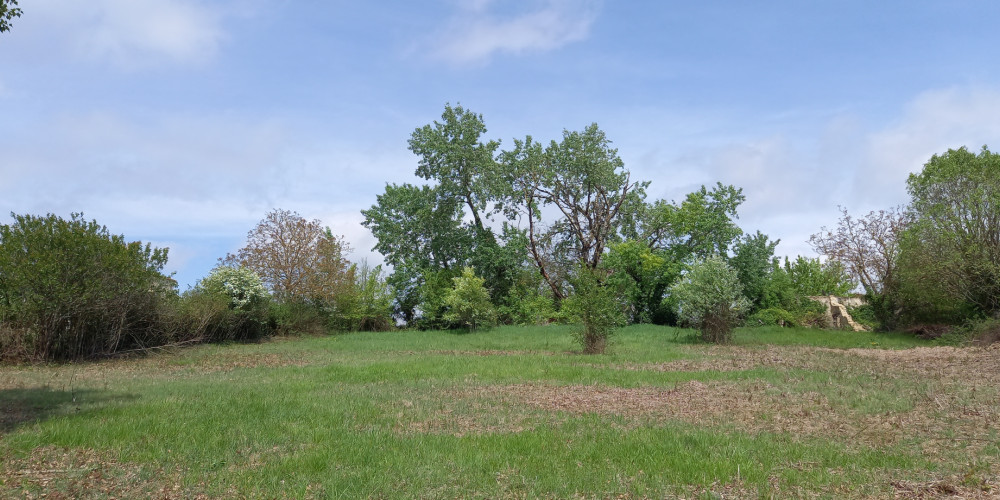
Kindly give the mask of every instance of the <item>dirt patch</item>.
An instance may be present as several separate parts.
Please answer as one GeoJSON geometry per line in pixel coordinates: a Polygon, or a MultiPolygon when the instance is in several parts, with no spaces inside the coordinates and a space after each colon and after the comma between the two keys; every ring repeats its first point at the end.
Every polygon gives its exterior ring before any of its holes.
{"type": "Polygon", "coordinates": [[[430,351],[408,351],[407,354],[425,354],[442,355],[465,356],[480,356],[484,357],[491,356],[510,356],[533,355],[554,355],[559,354],[549,351],[513,350],[432,350],[430,351]]]}
{"type": "Polygon", "coordinates": [[[904,371],[935,379],[945,379],[970,385],[988,384],[994,386],[1000,382],[1000,345],[996,344],[985,348],[977,347],[960,348],[943,346],[937,347],[921,347],[903,350],[852,349],[842,351],[837,351],[849,356],[854,356],[874,361],[877,368],[894,371],[904,371]]]}
{"type": "Polygon", "coordinates": [[[702,348],[707,357],[700,359],[685,359],[662,363],[630,363],[613,366],[616,368],[633,371],[686,372],[717,371],[743,371],[763,367],[795,368],[804,366],[801,356],[790,356],[787,351],[783,351],[775,348],[755,349],[702,348]]]}
{"type": "Polygon", "coordinates": [[[62,448],[54,446],[33,449],[29,456],[22,458],[5,457],[0,468],[0,496],[6,497],[62,499],[81,498],[147,498],[154,497],[163,499],[198,498],[209,497],[192,489],[183,487],[179,481],[172,480],[162,471],[144,471],[139,466],[122,463],[91,450],[62,448]]]}

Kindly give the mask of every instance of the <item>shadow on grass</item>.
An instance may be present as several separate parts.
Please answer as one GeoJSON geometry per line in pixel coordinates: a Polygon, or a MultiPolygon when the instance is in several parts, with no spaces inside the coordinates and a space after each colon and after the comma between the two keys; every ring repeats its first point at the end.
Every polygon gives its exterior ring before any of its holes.
{"type": "Polygon", "coordinates": [[[21,425],[42,421],[56,416],[70,414],[105,403],[116,401],[127,401],[138,399],[137,395],[116,393],[100,390],[80,390],[70,391],[56,390],[46,387],[21,389],[0,389],[0,435],[11,432],[21,425]]]}

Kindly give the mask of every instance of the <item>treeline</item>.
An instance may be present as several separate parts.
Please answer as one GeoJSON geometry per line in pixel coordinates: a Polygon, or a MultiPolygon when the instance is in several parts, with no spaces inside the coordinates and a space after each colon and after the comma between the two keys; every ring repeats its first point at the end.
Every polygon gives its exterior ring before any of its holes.
{"type": "Polygon", "coordinates": [[[801,257],[780,264],[773,256],[777,241],[759,232],[746,235],[735,222],[745,197],[738,187],[719,184],[692,192],[679,202],[646,199],[649,182],[634,179],[603,132],[594,124],[581,131],[565,131],[561,140],[542,144],[529,136],[514,140],[509,149],[500,149],[500,141],[484,137],[487,130],[481,115],[448,105],[439,121],[414,130],[408,147],[419,158],[415,174],[428,182],[422,185],[389,184],[371,208],[363,211],[364,223],[377,238],[376,248],[394,268],[388,280],[395,293],[394,310],[405,323],[422,328],[451,328],[472,325],[455,314],[454,302],[473,276],[480,280],[478,324],[491,319],[502,323],[579,322],[585,326],[582,336],[585,351],[600,351],[611,328],[620,324],[641,322],[717,328],[705,337],[724,341],[733,324],[745,319],[751,324],[820,324],[825,308],[805,298],[810,295],[845,294],[856,286],[838,260],[825,264],[801,257]],[[703,294],[722,285],[726,293],[710,299],[703,294]]]}
{"type": "Polygon", "coordinates": [[[248,233],[245,247],[220,259],[219,266],[192,288],[180,294],[174,281],[162,273],[168,251],[129,241],[77,213],[69,219],[12,214],[14,223],[0,226],[0,358],[18,360],[68,360],[185,343],[255,339],[274,334],[393,329],[400,325],[426,329],[481,328],[499,324],[575,323],[584,352],[602,352],[613,329],[634,322],[694,327],[705,341],[725,342],[736,325],[830,327],[824,306],[808,297],[864,291],[868,303],[852,313],[873,328],[939,333],[958,325],[987,336],[996,335],[1000,301],[1000,160],[985,147],[978,155],[961,148],[933,158],[907,181],[912,201],[906,206],[852,218],[845,209],[836,227],[813,235],[810,243],[824,258],[775,258],[777,241],[760,232],[745,233],[736,222],[745,196],[739,187],[721,184],[701,188],[676,201],[646,199],[649,182],[634,179],[605,135],[595,124],[542,145],[529,135],[503,150],[499,141],[487,138],[483,117],[459,106],[446,106],[441,120],[415,130],[408,142],[424,185],[390,184],[363,216],[391,270],[348,262],[349,244],[320,223],[285,210],[273,210],[248,233]]]}
{"type": "Polygon", "coordinates": [[[44,217],[12,214],[14,223],[0,226],[0,359],[11,361],[65,360],[96,357],[186,343],[254,340],[274,334],[319,333],[335,331],[391,329],[391,295],[380,267],[349,263],[344,257],[349,248],[318,221],[308,221],[292,211],[274,210],[248,234],[247,245],[236,254],[220,259],[220,265],[192,288],[179,294],[176,281],[162,273],[168,250],[128,241],[78,213],[67,220],[51,214],[44,217]]]}
{"type": "Polygon", "coordinates": [[[906,181],[910,202],[905,206],[871,212],[861,217],[852,216],[844,208],[835,228],[822,230],[811,238],[812,245],[821,254],[842,264],[860,283],[872,307],[873,317],[882,329],[903,329],[927,336],[936,336],[956,331],[956,326],[983,342],[1000,341],[1000,240],[1000,156],[984,146],[978,154],[963,148],[932,156],[920,173],[911,174],[906,181]]]}

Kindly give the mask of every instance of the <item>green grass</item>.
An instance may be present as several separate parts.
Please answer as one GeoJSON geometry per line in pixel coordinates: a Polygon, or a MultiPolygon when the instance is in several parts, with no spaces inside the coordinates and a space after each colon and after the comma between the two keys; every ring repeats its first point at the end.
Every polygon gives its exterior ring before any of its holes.
{"type": "Polygon", "coordinates": [[[995,432],[978,422],[938,429],[962,411],[998,415],[996,391],[987,384],[946,377],[915,378],[904,363],[880,366],[844,348],[904,348],[929,345],[906,336],[772,329],[738,330],[730,347],[693,344],[690,331],[650,326],[629,327],[616,336],[609,355],[578,355],[567,326],[501,328],[473,333],[403,331],[278,340],[259,344],[202,346],[147,358],[56,366],[0,367],[0,497],[57,492],[76,497],[144,496],[281,497],[583,497],[704,495],[865,497],[892,496],[899,480],[946,481],[981,492],[994,485],[999,455],[995,432]],[[944,443],[931,455],[923,444],[940,433],[944,443]],[[882,422],[901,422],[914,428],[881,427],[882,422]],[[974,446],[976,463],[967,461],[974,446]]]}

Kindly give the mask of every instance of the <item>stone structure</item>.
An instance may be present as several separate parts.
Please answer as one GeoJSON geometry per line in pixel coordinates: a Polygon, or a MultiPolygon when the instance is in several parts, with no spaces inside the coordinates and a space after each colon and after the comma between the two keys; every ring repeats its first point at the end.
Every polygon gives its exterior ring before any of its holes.
{"type": "Polygon", "coordinates": [[[869,329],[853,320],[847,310],[847,306],[854,307],[865,305],[865,300],[855,297],[839,297],[832,296],[809,296],[810,299],[821,303],[825,305],[827,318],[834,328],[842,328],[846,326],[850,327],[853,331],[868,331],[869,329]]]}

